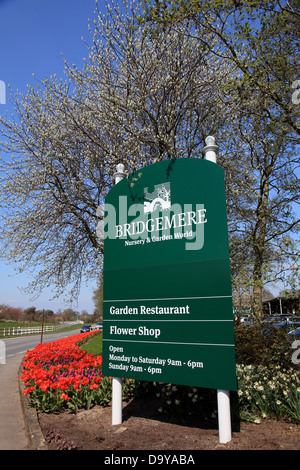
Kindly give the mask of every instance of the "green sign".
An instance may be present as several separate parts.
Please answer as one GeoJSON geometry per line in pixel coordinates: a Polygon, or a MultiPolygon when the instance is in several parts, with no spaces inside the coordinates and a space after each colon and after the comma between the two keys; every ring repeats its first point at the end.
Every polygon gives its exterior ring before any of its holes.
{"type": "Polygon", "coordinates": [[[207,160],[189,159],[179,159],[160,162],[140,170],[121,180],[107,195],[105,205],[103,351],[103,375],[236,391],[236,376],[232,298],[225,194],[223,168],[207,160]]]}

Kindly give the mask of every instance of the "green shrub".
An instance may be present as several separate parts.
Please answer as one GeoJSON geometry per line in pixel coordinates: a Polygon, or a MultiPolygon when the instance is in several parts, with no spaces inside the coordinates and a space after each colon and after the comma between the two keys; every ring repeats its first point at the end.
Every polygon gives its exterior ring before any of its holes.
{"type": "Polygon", "coordinates": [[[287,331],[284,329],[272,326],[268,326],[258,321],[251,326],[247,326],[240,324],[235,327],[235,337],[236,361],[238,364],[251,365],[279,366],[289,368],[293,366],[291,359],[291,346],[288,340],[287,331]]]}

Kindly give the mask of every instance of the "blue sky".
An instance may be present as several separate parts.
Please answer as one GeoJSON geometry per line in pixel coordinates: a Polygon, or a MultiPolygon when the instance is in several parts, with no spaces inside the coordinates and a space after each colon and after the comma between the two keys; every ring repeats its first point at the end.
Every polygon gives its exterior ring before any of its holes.
{"type": "MultiPolygon", "coordinates": [[[[3,114],[7,111],[10,115],[13,111],[9,101],[7,87],[9,83],[13,92],[20,91],[26,93],[27,84],[34,85],[35,81],[33,74],[39,79],[55,74],[59,77],[63,76],[64,66],[63,54],[69,63],[76,64],[79,68],[83,63],[83,57],[87,57],[87,50],[81,39],[83,36],[89,43],[89,34],[88,27],[89,19],[93,20],[95,7],[95,0],[0,0],[0,80],[6,84],[6,104],[0,104],[0,113],[3,114]]],[[[25,287],[31,279],[24,275],[15,274],[15,270],[13,265],[6,266],[5,262],[0,261],[0,304],[5,303],[13,306],[25,308],[34,304],[38,309],[49,308],[55,311],[70,306],[61,299],[49,302],[53,294],[49,290],[44,292],[37,300],[31,300],[29,296],[24,296],[17,287],[25,287]]],[[[85,309],[92,314],[94,307],[92,296],[95,284],[87,287],[83,286],[78,305],[74,304],[73,307],[80,312],[85,309]]],[[[105,0],[98,0],[99,10],[105,11],[105,0]]]]}

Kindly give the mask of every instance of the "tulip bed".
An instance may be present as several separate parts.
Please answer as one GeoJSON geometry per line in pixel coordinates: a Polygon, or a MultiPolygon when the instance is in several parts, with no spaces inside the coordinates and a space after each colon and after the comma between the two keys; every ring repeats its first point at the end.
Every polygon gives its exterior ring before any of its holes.
{"type": "MultiPolygon", "coordinates": [[[[105,406],[111,402],[111,377],[102,377],[102,355],[89,354],[79,346],[100,332],[88,332],[39,345],[28,352],[22,364],[24,368],[21,377],[25,385],[24,394],[28,396],[30,405],[40,411],[47,412],[57,412],[69,409],[75,412],[80,408],[88,409],[94,404],[105,406]]],[[[258,414],[263,417],[287,418],[299,424],[300,420],[300,378],[299,371],[293,369],[287,370],[278,366],[274,367],[243,365],[237,365],[238,393],[238,409],[242,419],[251,420],[258,414]]],[[[215,391],[168,384],[159,384],[123,379],[123,396],[125,400],[143,393],[144,389],[160,398],[161,404],[159,411],[168,413],[181,412],[193,413],[202,409],[206,419],[216,416],[216,402],[215,391]],[[206,403],[205,408],[200,404],[206,403]]]]}
{"type": "MultiPolygon", "coordinates": [[[[23,394],[29,397],[29,405],[43,412],[61,411],[68,409],[75,411],[80,408],[89,409],[92,404],[107,405],[111,399],[111,377],[102,377],[102,356],[90,354],[80,348],[80,345],[87,341],[92,335],[99,334],[99,332],[88,332],[47,343],[41,343],[32,350],[28,351],[23,363],[23,371],[21,377],[25,385],[23,394]]],[[[131,384],[128,380],[124,386],[125,394],[130,395],[131,384]]]]}

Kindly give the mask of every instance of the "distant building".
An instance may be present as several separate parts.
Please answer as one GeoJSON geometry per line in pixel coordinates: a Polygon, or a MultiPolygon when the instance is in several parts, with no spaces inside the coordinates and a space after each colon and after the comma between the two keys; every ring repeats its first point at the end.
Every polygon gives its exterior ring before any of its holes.
{"type": "Polygon", "coordinates": [[[287,314],[292,315],[292,314],[296,315],[300,315],[300,295],[294,296],[279,296],[275,298],[263,302],[263,311],[265,315],[280,315],[287,314]]]}
{"type": "Polygon", "coordinates": [[[0,104],[6,104],[6,89],[5,82],[1,80],[0,81],[0,104]]]}

